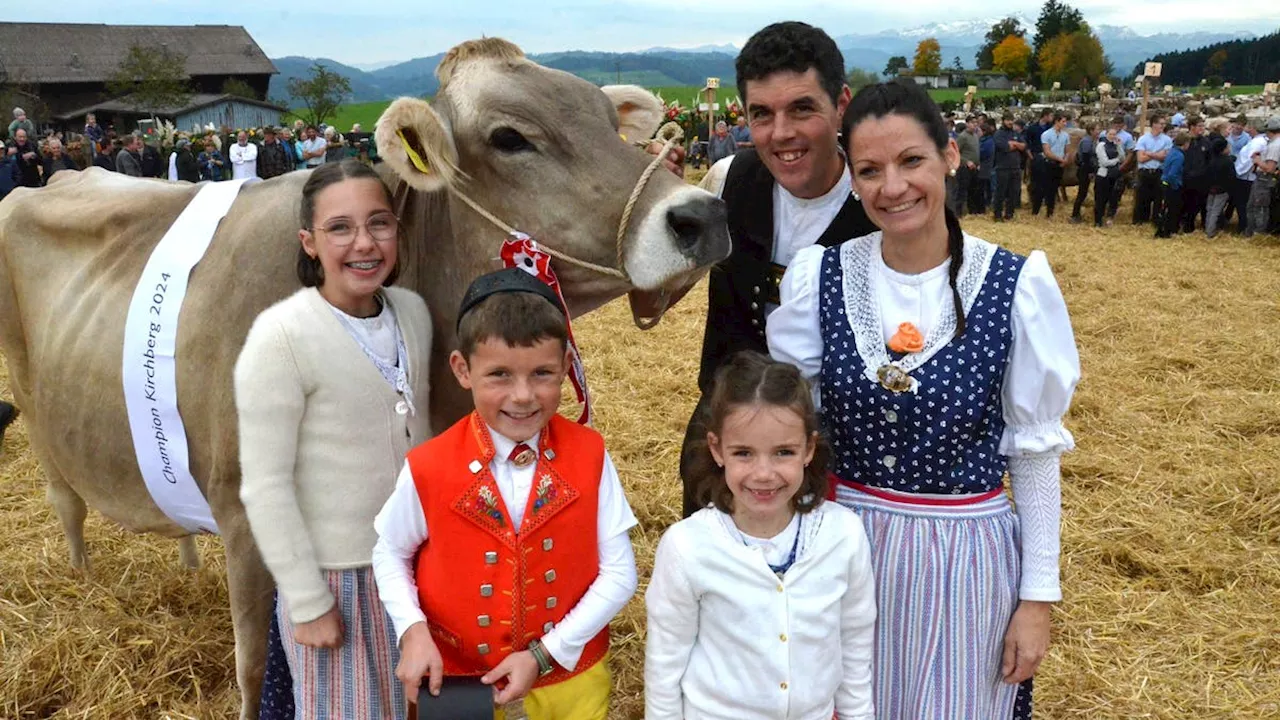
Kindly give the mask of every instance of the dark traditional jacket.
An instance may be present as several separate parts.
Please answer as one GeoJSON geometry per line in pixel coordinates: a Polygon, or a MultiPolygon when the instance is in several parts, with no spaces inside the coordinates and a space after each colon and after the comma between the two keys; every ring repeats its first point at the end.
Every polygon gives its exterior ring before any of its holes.
{"type": "MultiPolygon", "coordinates": [[[[765,323],[766,303],[779,304],[779,286],[785,267],[772,262],[774,225],[774,178],[759,158],[755,149],[747,148],[735,154],[727,175],[721,195],[726,203],[732,247],[730,256],[712,269],[709,279],[709,299],[699,376],[699,388],[708,393],[716,369],[737,351],[752,350],[766,354],[765,323]]],[[[878,230],[867,217],[860,202],[850,197],[817,242],[828,247],[878,230]]]]}

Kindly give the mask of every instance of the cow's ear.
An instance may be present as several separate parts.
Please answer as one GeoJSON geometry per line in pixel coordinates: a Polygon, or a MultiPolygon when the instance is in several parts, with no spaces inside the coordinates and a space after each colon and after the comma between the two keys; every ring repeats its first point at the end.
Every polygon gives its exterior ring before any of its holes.
{"type": "Polygon", "coordinates": [[[403,97],[396,100],[383,112],[376,125],[376,141],[379,154],[401,178],[413,187],[426,191],[433,191],[454,184],[461,174],[457,164],[457,153],[447,121],[426,102],[418,98],[403,97]]]}
{"type": "Polygon", "coordinates": [[[662,120],[665,108],[661,101],[650,91],[634,85],[610,85],[602,88],[615,107],[619,120],[619,133],[626,142],[637,142],[651,138],[658,128],[662,120]]]}

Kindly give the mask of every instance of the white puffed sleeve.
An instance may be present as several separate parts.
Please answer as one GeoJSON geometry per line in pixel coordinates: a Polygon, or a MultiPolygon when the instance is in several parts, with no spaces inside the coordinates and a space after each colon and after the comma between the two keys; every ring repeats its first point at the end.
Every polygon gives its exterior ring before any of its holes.
{"type": "Polygon", "coordinates": [[[1006,425],[998,451],[1009,457],[1057,456],[1074,448],[1074,439],[1062,422],[1080,375],[1079,357],[1065,302],[1043,252],[1035,251],[1028,258],[1018,279],[1014,298],[1012,323],[1013,337],[1003,388],[1003,412],[1006,425]]]}
{"type": "Polygon", "coordinates": [[[816,380],[821,371],[824,345],[819,321],[821,264],[825,246],[815,245],[800,250],[787,268],[780,285],[780,306],[767,317],[766,335],[769,352],[774,359],[798,366],[802,376],[813,386],[815,405],[821,401],[816,380]]]}

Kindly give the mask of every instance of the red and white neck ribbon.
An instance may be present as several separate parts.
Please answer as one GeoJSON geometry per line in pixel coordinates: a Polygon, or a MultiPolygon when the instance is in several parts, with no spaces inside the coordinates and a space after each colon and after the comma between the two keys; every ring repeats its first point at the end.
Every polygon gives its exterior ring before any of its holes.
{"type": "Polygon", "coordinates": [[[552,256],[541,249],[531,237],[518,231],[510,231],[511,239],[504,241],[501,250],[501,258],[505,268],[518,267],[546,284],[555,291],[565,315],[568,329],[568,342],[571,365],[569,376],[582,410],[577,422],[583,425],[591,425],[592,419],[590,397],[585,371],[569,320],[569,313],[560,284],[551,266],[552,256]]]}

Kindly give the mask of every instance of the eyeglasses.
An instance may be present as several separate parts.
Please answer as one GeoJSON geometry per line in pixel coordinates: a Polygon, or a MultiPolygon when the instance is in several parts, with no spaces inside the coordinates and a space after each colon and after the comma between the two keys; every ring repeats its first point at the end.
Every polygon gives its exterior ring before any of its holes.
{"type": "Polygon", "coordinates": [[[354,243],[362,226],[375,242],[387,242],[397,239],[400,220],[392,213],[380,213],[372,216],[362,225],[343,219],[335,220],[324,226],[313,229],[324,233],[329,239],[330,243],[336,247],[345,247],[354,243]]]}

